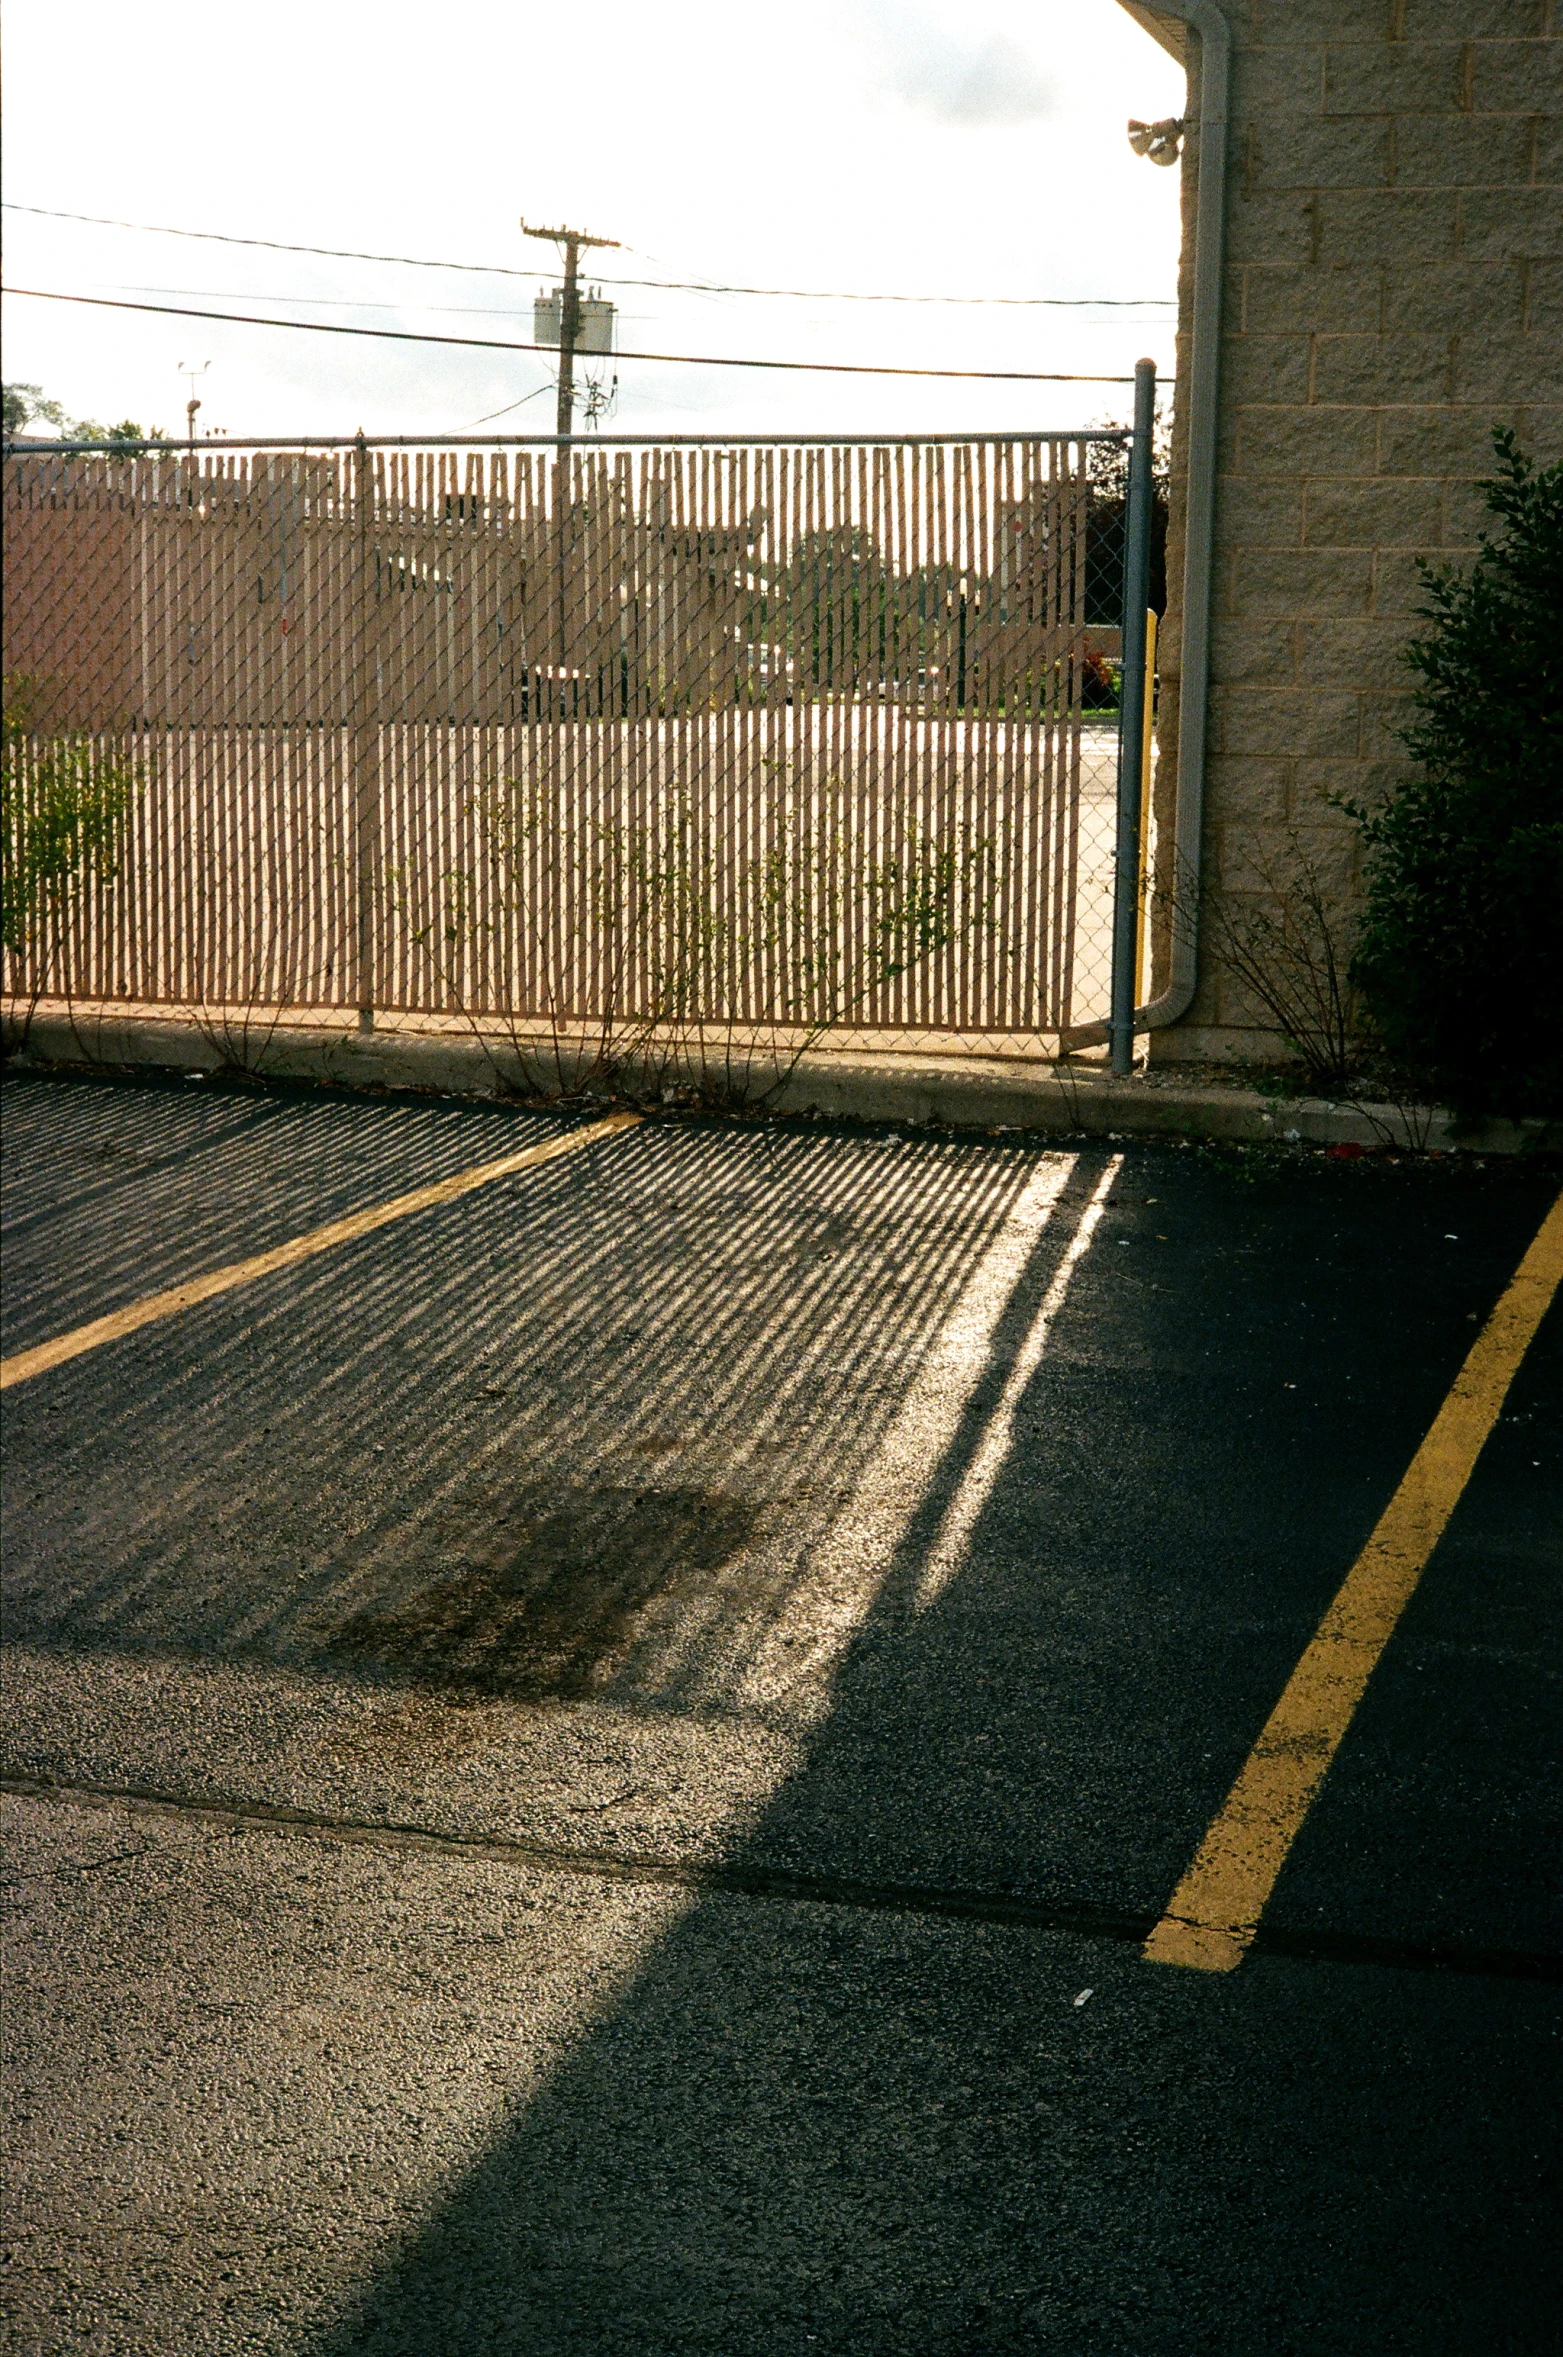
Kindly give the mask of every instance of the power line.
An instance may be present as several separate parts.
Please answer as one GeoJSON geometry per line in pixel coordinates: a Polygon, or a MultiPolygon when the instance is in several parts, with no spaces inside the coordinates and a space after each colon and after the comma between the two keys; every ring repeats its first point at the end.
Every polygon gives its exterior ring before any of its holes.
{"type": "MultiPolygon", "coordinates": [[[[0,293],[166,316],[191,317],[231,324],[249,324],[306,332],[500,351],[542,352],[554,349],[537,343],[463,337],[280,319],[21,288],[0,288],[0,293]]],[[[1055,372],[942,369],[804,360],[751,359],[739,357],[623,351],[618,358],[659,363],[808,372],[991,381],[1098,383],[1133,383],[1133,376],[1055,372]]]]}
{"type": "MultiPolygon", "coordinates": [[[[1039,298],[920,295],[760,287],[712,282],[683,282],[604,277],[600,283],[652,289],[828,301],[852,301],[969,306],[1077,308],[1176,308],[1171,298],[1039,298]]],[[[6,200],[0,208],[39,217],[281,252],[527,279],[538,274],[509,267],[337,249],[143,223],[23,205],[6,200]]]]}

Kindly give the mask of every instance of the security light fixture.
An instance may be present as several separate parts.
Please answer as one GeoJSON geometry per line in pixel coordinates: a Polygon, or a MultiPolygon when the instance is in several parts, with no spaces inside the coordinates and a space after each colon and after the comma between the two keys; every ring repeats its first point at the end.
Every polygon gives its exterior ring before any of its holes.
{"type": "Polygon", "coordinates": [[[1128,122],[1127,133],[1130,146],[1136,154],[1164,167],[1172,165],[1180,156],[1185,129],[1184,119],[1170,118],[1149,124],[1132,119],[1128,122]]]}

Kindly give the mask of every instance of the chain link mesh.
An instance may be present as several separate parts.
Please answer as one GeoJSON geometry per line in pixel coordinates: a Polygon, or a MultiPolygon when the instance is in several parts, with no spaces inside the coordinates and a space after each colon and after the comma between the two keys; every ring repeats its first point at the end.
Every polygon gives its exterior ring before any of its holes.
{"type": "Polygon", "coordinates": [[[1122,582],[1121,523],[1092,477],[1090,436],[923,443],[558,448],[476,452],[357,448],[215,455],[13,456],[5,469],[9,801],[12,829],[44,826],[62,774],[113,800],[112,846],[8,927],[8,988],[98,1001],[388,1012],[586,1026],[611,1018],[927,1048],[1025,1053],[1107,1010],[1122,582]]]}

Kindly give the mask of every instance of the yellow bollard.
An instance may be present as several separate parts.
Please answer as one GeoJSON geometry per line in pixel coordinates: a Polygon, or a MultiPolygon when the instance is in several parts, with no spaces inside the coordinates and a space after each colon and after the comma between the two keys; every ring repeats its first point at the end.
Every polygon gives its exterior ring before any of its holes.
{"type": "Polygon", "coordinates": [[[1157,639],[1158,618],[1154,610],[1147,611],[1138,875],[1135,1004],[1145,1003],[1146,989],[1144,966],[1148,878],[1157,639]]]}

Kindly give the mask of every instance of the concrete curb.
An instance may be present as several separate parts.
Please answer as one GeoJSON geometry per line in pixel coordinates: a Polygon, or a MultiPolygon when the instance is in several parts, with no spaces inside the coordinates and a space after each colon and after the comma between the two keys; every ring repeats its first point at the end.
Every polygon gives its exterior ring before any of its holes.
{"type": "MultiPolygon", "coordinates": [[[[891,1054],[875,1057],[816,1051],[763,1104],[769,1111],[985,1131],[1004,1129],[1119,1137],[1194,1137],[1240,1144],[1344,1145],[1505,1155],[1563,1151],[1563,1120],[1494,1120],[1463,1126],[1442,1109],[1276,1098],[1248,1088],[1151,1073],[1117,1081],[1099,1069],[1029,1065],[1014,1060],[891,1054]]],[[[507,1039],[396,1027],[365,1033],[337,1022],[278,1025],[244,1064],[254,1077],[352,1087],[419,1089],[454,1095],[506,1096],[505,1067],[516,1062],[507,1039]]],[[[208,1029],[183,1016],[60,1012],[41,1008],[31,1022],[26,1062],[122,1072],[144,1070],[216,1073],[235,1070],[208,1029]]],[[[631,1096],[658,1098],[669,1075],[661,1068],[626,1072],[631,1096]]],[[[694,1076],[673,1071],[686,1086],[694,1076]]]]}

